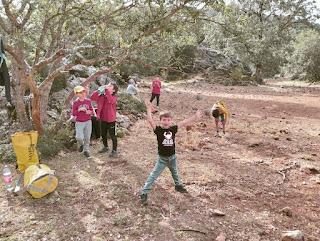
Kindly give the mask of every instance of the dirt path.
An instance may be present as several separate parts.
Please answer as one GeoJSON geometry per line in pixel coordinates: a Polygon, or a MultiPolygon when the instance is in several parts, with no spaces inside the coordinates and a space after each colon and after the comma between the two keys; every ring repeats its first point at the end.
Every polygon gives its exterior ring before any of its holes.
{"type": "MultiPolygon", "coordinates": [[[[161,97],[161,107],[173,110],[177,121],[189,116],[198,108],[207,109],[219,98],[223,97],[232,113],[227,135],[222,138],[213,137],[213,123],[207,116],[199,123],[193,126],[189,133],[185,130],[179,130],[177,138],[177,149],[180,174],[190,193],[186,195],[176,193],[168,170],[159,178],[150,195],[148,207],[141,206],[138,197],[138,192],[152,168],[156,155],[156,138],[143,120],[138,121],[132,129],[130,135],[120,141],[119,146],[121,154],[118,159],[110,159],[102,155],[95,154],[93,160],[86,160],[78,153],[62,154],[53,160],[48,161],[49,165],[56,170],[61,182],[57,192],[41,200],[32,200],[27,194],[16,197],[6,197],[4,192],[0,192],[0,207],[1,211],[0,240],[160,240],[204,241],[214,240],[221,233],[225,233],[227,240],[238,241],[262,241],[279,240],[283,231],[299,229],[311,240],[319,240],[320,234],[319,222],[320,218],[320,186],[317,182],[320,168],[320,120],[319,89],[281,88],[275,92],[274,86],[258,87],[224,87],[195,82],[195,83],[168,85],[161,97]],[[213,214],[213,209],[219,209],[225,213],[225,217],[218,217],[213,214]],[[292,216],[285,215],[281,210],[287,207],[291,210],[292,216]]],[[[100,146],[95,143],[92,153],[96,153],[100,146]]]]}

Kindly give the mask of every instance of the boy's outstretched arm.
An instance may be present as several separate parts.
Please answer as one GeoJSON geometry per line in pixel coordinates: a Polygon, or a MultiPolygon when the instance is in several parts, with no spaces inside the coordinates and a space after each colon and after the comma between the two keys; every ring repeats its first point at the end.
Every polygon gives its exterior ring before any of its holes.
{"type": "Polygon", "coordinates": [[[151,126],[154,131],[156,127],[156,124],[153,119],[152,114],[152,104],[148,101],[150,100],[145,99],[144,101],[147,109],[147,120],[150,126],[151,126]]]}
{"type": "Polygon", "coordinates": [[[202,115],[201,111],[200,110],[196,110],[198,111],[191,117],[177,123],[178,127],[179,128],[184,127],[190,124],[195,121],[200,119],[202,115]]]}

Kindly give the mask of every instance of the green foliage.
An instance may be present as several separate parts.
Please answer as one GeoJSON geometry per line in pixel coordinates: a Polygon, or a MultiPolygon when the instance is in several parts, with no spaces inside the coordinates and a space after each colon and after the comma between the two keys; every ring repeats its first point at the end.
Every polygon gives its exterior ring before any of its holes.
{"type": "Polygon", "coordinates": [[[285,71],[289,72],[297,76],[303,75],[304,79],[313,82],[320,82],[320,33],[316,31],[312,30],[308,30],[302,32],[297,36],[296,41],[293,42],[292,47],[293,51],[289,57],[289,62],[285,69],[285,71]]]}
{"type": "Polygon", "coordinates": [[[183,45],[185,46],[177,47],[178,48],[174,51],[174,55],[171,58],[171,67],[168,72],[168,79],[172,80],[177,78],[182,77],[186,74],[192,72],[195,58],[195,54],[197,46],[193,45],[183,45]]]}
{"type": "Polygon", "coordinates": [[[68,75],[65,73],[62,74],[55,78],[55,79],[52,85],[50,92],[51,93],[57,92],[61,90],[66,88],[67,87],[67,83],[68,75]]]}
{"type": "Polygon", "coordinates": [[[52,157],[58,154],[61,149],[67,148],[69,149],[74,147],[76,142],[74,138],[74,129],[69,127],[56,131],[49,129],[43,134],[45,135],[40,136],[37,147],[41,157],[41,159],[52,157]]]}
{"type": "Polygon", "coordinates": [[[227,73],[223,71],[215,71],[207,73],[207,82],[211,83],[220,84],[227,86],[241,86],[256,85],[256,83],[254,77],[248,76],[244,70],[240,67],[236,67],[232,69],[227,73]]]}
{"type": "Polygon", "coordinates": [[[243,62],[248,64],[255,68],[257,80],[264,77],[270,77],[280,72],[280,67],[286,62],[284,53],[288,51],[287,47],[289,42],[294,38],[294,34],[293,30],[298,26],[313,20],[313,11],[309,11],[315,3],[307,0],[297,1],[292,1],[286,0],[282,1],[270,0],[272,1],[258,0],[255,1],[247,0],[242,1],[233,1],[219,10],[213,17],[209,18],[211,21],[205,27],[207,34],[206,43],[209,45],[222,51],[228,55],[233,55],[243,62]]]}
{"type": "Polygon", "coordinates": [[[131,95],[124,92],[120,92],[118,96],[118,100],[117,105],[119,110],[123,113],[129,113],[136,114],[146,112],[146,108],[143,102],[136,98],[131,95]]]}
{"type": "Polygon", "coordinates": [[[3,162],[14,162],[16,161],[16,157],[11,144],[2,144],[0,150],[0,163],[3,162]]]}

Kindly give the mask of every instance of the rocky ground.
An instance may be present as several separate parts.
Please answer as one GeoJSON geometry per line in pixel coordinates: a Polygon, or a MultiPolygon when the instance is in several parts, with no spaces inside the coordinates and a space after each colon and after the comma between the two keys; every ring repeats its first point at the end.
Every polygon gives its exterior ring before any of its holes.
{"type": "Polygon", "coordinates": [[[116,159],[110,159],[106,155],[96,154],[101,144],[94,141],[92,148],[93,158],[88,160],[78,153],[61,152],[56,158],[42,161],[55,169],[60,182],[58,188],[54,193],[40,200],[34,200],[27,193],[16,196],[8,195],[1,186],[0,199],[0,240],[159,240],[205,241],[209,240],[256,241],[266,241],[279,240],[285,231],[301,230],[306,240],[320,240],[320,153],[320,119],[319,88],[307,86],[303,87],[282,86],[273,82],[265,86],[249,87],[229,87],[210,85],[194,79],[183,83],[167,84],[161,96],[161,108],[173,110],[176,122],[190,116],[198,108],[206,111],[218,99],[224,99],[232,113],[226,136],[214,137],[214,126],[211,119],[207,116],[187,130],[180,130],[177,137],[177,149],[180,174],[189,191],[188,195],[176,193],[168,170],[159,178],[150,195],[148,206],[142,206],[139,201],[138,192],[153,167],[156,154],[156,139],[144,120],[137,121],[127,136],[119,141],[120,156],[116,159]]]}

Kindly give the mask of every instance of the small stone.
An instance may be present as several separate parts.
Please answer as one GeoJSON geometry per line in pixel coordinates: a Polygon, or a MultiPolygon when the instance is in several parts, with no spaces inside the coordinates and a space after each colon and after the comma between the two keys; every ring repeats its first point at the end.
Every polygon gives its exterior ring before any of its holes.
{"type": "Polygon", "coordinates": [[[273,137],[274,140],[279,140],[279,137],[273,137]]]}
{"type": "Polygon", "coordinates": [[[189,132],[192,128],[192,126],[188,125],[186,127],[187,132],[188,130],[189,132]]]}
{"type": "Polygon", "coordinates": [[[307,166],[302,169],[305,173],[310,174],[320,174],[320,169],[314,166],[307,166]]]}
{"type": "Polygon", "coordinates": [[[282,234],[282,236],[281,241],[304,241],[304,237],[302,232],[300,230],[296,230],[294,231],[287,231],[282,234]]]}
{"type": "Polygon", "coordinates": [[[214,240],[217,241],[225,241],[226,239],[226,235],[224,233],[220,233],[219,236],[214,240]]]}
{"type": "Polygon", "coordinates": [[[286,208],[281,209],[280,213],[281,213],[286,216],[291,217],[293,216],[292,211],[289,207],[284,207],[286,208]]]}
{"type": "Polygon", "coordinates": [[[217,209],[213,209],[215,210],[210,210],[210,216],[225,216],[225,213],[217,209]]]}
{"type": "Polygon", "coordinates": [[[292,138],[288,137],[289,138],[285,138],[287,139],[285,140],[292,141],[292,138]]]}
{"type": "Polygon", "coordinates": [[[63,157],[67,156],[66,155],[66,154],[62,149],[58,154],[58,156],[63,157]]]}
{"type": "Polygon", "coordinates": [[[251,148],[258,147],[260,144],[261,143],[253,143],[248,146],[251,148]]]}

